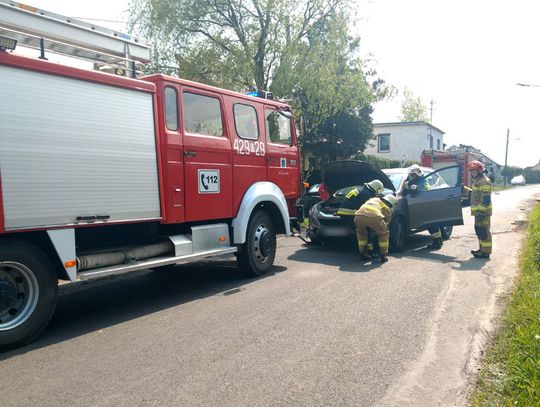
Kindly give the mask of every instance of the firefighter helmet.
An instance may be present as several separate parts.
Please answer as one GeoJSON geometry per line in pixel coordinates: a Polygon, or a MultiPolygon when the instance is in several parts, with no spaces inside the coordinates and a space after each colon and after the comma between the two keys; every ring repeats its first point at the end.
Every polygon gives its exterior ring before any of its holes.
{"type": "Polygon", "coordinates": [[[380,180],[376,179],[365,184],[368,188],[372,190],[377,194],[382,194],[382,193],[384,190],[384,186],[382,182],[380,180]]]}
{"type": "Polygon", "coordinates": [[[392,210],[397,204],[397,200],[395,196],[391,194],[390,194],[383,196],[382,200],[389,205],[389,206],[392,210]]]}
{"type": "Polygon", "coordinates": [[[467,167],[469,171],[474,170],[478,171],[479,173],[483,173],[485,170],[485,165],[481,162],[477,160],[474,160],[468,163],[467,167]]]}
{"type": "Polygon", "coordinates": [[[419,165],[415,164],[412,164],[408,169],[408,174],[410,175],[414,174],[418,176],[420,176],[422,175],[422,171],[419,165]]]}

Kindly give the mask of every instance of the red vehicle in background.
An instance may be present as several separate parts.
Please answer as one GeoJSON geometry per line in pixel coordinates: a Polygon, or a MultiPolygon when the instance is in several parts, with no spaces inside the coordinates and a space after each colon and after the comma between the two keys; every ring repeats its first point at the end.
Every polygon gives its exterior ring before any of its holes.
{"type": "Polygon", "coordinates": [[[464,186],[462,196],[462,202],[466,204],[470,204],[470,195],[471,191],[469,187],[470,185],[469,173],[467,169],[468,162],[476,160],[484,162],[484,157],[482,154],[475,151],[471,151],[467,148],[459,148],[455,150],[440,151],[432,150],[424,150],[421,155],[421,166],[430,167],[436,170],[453,165],[459,165],[462,169],[461,173],[462,177],[461,184],[464,186]]]}
{"type": "Polygon", "coordinates": [[[276,233],[291,234],[290,222],[296,217],[296,202],[300,195],[300,164],[294,123],[289,105],[159,74],[136,79],[62,65],[43,59],[48,38],[60,41],[52,49],[84,55],[93,44],[98,60],[111,62],[123,56],[129,61],[135,78],[135,63],[149,61],[149,48],[138,39],[41,10],[10,1],[0,0],[0,112],[0,350],[28,343],[44,330],[55,309],[59,279],[73,282],[143,269],[165,267],[235,253],[241,268],[251,275],[259,275],[271,269],[276,252],[276,233]],[[41,48],[41,59],[14,55],[16,41],[41,48]],[[35,27],[40,27],[46,40],[35,37],[35,27]]]}

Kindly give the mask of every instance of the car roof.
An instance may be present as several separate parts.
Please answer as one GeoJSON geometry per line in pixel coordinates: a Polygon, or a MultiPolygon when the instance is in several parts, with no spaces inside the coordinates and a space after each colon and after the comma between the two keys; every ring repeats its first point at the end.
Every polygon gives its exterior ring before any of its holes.
{"type": "MultiPolygon", "coordinates": [[[[408,168],[391,168],[387,169],[382,169],[382,171],[388,174],[395,174],[406,173],[408,172],[408,168]]],[[[435,171],[435,170],[429,167],[424,167],[420,166],[421,170],[428,173],[435,171]]]]}

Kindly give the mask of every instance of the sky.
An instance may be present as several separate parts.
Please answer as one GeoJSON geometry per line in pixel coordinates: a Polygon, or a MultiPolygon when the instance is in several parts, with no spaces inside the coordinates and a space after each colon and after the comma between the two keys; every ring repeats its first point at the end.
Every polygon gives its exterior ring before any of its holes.
{"type": "MultiPolygon", "coordinates": [[[[400,91],[395,98],[377,103],[373,115],[374,123],[399,121],[402,90],[407,87],[427,104],[434,100],[433,125],[445,131],[445,144],[466,144],[475,146],[500,164],[504,164],[507,129],[510,133],[508,164],[523,167],[535,165],[540,159],[540,122],[537,115],[540,105],[540,25],[538,21],[540,2],[532,0],[358,0],[355,29],[360,36],[362,57],[375,67],[380,77],[400,91]],[[539,85],[539,87],[521,87],[515,83],[539,85]]],[[[68,0],[27,0],[23,2],[48,11],[69,16],[118,21],[127,21],[128,0],[96,0],[90,1],[68,0]]],[[[123,31],[123,24],[106,21],[94,21],[99,25],[123,31]]]]}

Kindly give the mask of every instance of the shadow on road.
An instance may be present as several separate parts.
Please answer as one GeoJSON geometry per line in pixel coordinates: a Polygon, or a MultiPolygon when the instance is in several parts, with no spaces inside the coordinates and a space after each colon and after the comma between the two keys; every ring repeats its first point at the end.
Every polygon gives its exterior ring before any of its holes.
{"type": "Polygon", "coordinates": [[[58,305],[52,320],[44,334],[35,342],[27,346],[0,355],[0,361],[37,349],[59,343],[92,332],[189,302],[215,295],[231,295],[249,288],[249,284],[287,270],[285,266],[274,266],[271,272],[257,278],[244,277],[237,267],[235,260],[225,260],[178,266],[172,270],[144,271],[71,285],[69,284],[60,287],[58,305]]]}
{"type": "MultiPolygon", "coordinates": [[[[381,266],[380,262],[376,259],[371,262],[362,262],[359,257],[355,241],[351,240],[318,245],[304,245],[287,259],[307,263],[313,263],[331,266],[338,267],[340,271],[351,272],[368,272],[381,266]]],[[[394,259],[398,260],[404,258],[415,258],[436,263],[456,263],[451,269],[462,271],[473,271],[482,269],[485,265],[485,260],[472,258],[467,260],[460,260],[453,256],[446,255],[438,251],[428,249],[427,247],[432,241],[430,236],[426,234],[416,234],[409,237],[407,244],[406,250],[402,252],[392,252],[389,254],[390,262],[394,259]]]]}
{"type": "Polygon", "coordinates": [[[316,246],[304,244],[301,248],[287,258],[289,260],[310,264],[319,264],[336,267],[341,271],[350,272],[368,272],[381,265],[378,260],[364,262],[360,260],[356,243],[351,240],[346,240],[339,242],[335,242],[316,246]]]}

